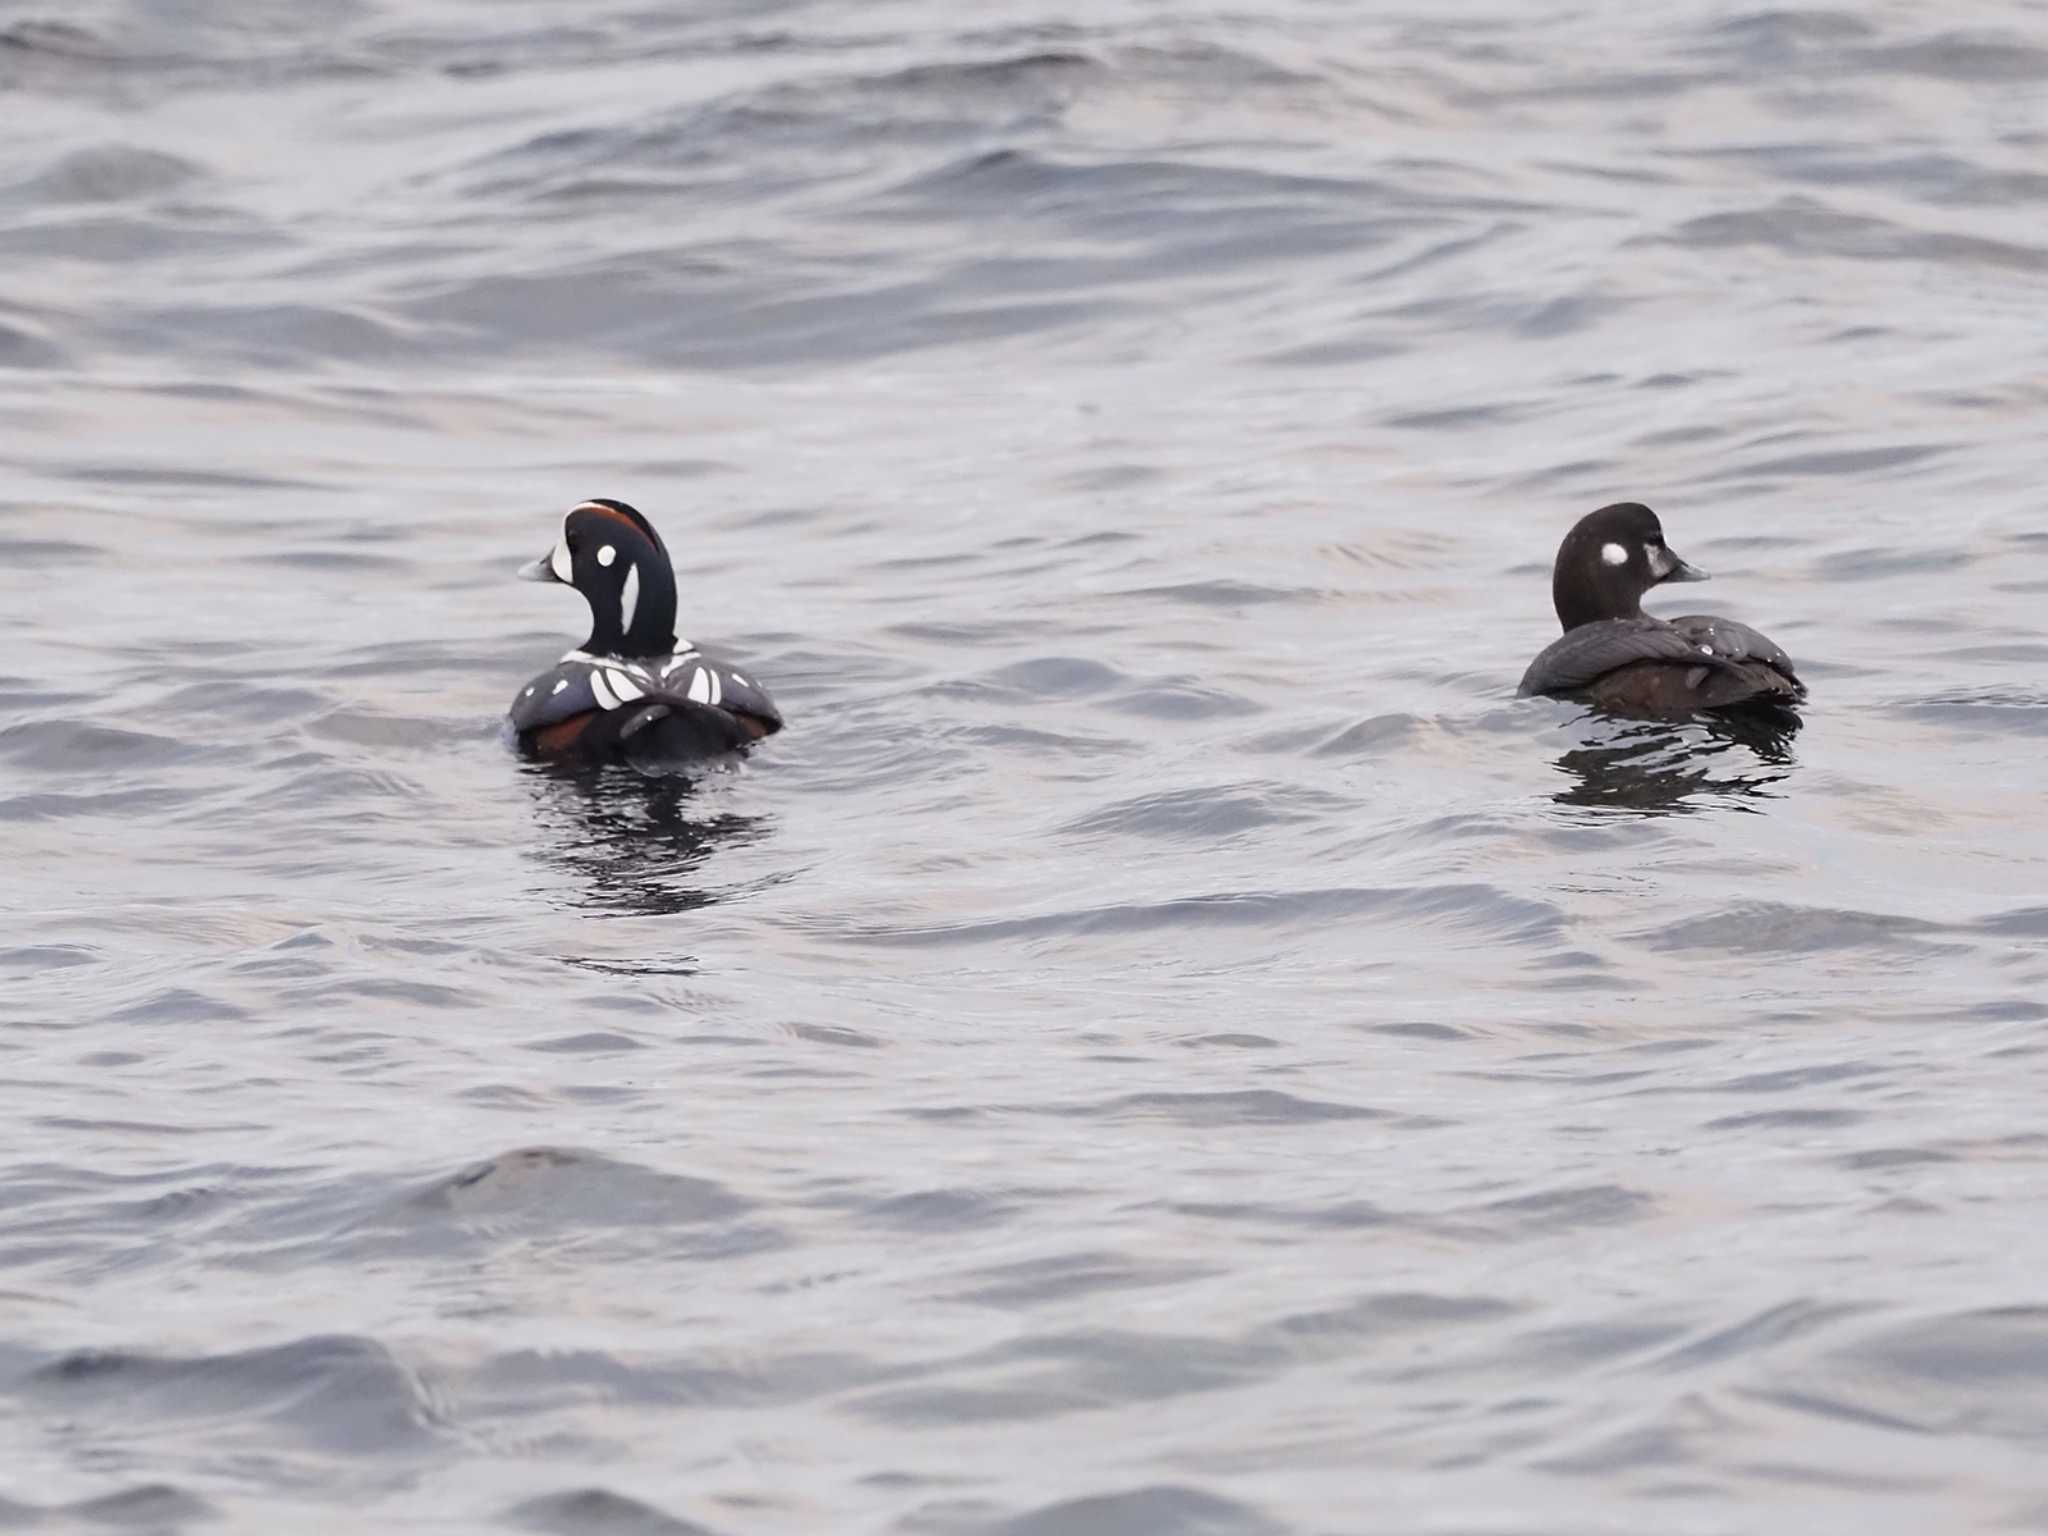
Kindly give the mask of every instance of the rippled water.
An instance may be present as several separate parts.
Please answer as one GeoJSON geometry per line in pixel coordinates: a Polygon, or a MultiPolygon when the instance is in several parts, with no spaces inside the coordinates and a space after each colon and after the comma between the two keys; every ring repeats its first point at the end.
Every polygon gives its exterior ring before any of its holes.
{"type": "Polygon", "coordinates": [[[2048,35],[2038,5],[1360,7],[987,4],[266,4],[34,1],[0,13],[0,593],[0,912],[0,1523],[78,1528],[1215,1536],[1381,1531],[2037,1530],[2048,1523],[2048,1195],[2042,454],[2048,234],[2048,35]],[[509,579],[588,494],[649,510],[682,569],[685,632],[759,671],[791,721],[744,769],[689,786],[556,776],[515,760],[499,735],[513,690],[583,632],[574,599],[509,579]],[[1618,498],[1646,499],[1716,584],[1678,595],[1767,628],[1813,682],[1806,729],[1781,748],[1703,729],[1601,723],[1511,689],[1551,632],[1547,562],[1576,515],[1618,498]]]}

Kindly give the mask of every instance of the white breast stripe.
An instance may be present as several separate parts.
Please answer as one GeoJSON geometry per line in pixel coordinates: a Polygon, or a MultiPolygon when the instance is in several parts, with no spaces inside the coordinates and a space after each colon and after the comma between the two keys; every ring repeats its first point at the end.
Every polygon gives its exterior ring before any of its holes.
{"type": "Polygon", "coordinates": [[[710,685],[707,671],[700,667],[694,672],[687,691],[687,696],[690,700],[707,704],[710,700],[710,685]]]}
{"type": "Polygon", "coordinates": [[[606,681],[604,672],[592,671],[589,680],[592,691],[601,707],[606,710],[619,708],[620,701],[612,692],[606,681]]]}
{"type": "Polygon", "coordinates": [[[718,671],[714,669],[708,669],[710,680],[710,703],[716,706],[722,704],[722,684],[718,671]]]}
{"type": "Polygon", "coordinates": [[[640,588],[640,581],[637,562],[630,562],[626,573],[621,598],[621,618],[620,625],[622,635],[631,630],[636,611],[640,588]]]}
{"type": "Polygon", "coordinates": [[[621,700],[635,700],[644,696],[644,690],[625,673],[618,671],[608,671],[604,675],[612,690],[621,700]]]}
{"type": "Polygon", "coordinates": [[[651,681],[656,674],[642,663],[620,656],[592,654],[581,649],[575,649],[564,654],[560,659],[561,663],[579,663],[590,666],[600,666],[615,670],[621,670],[637,679],[651,681]]]}

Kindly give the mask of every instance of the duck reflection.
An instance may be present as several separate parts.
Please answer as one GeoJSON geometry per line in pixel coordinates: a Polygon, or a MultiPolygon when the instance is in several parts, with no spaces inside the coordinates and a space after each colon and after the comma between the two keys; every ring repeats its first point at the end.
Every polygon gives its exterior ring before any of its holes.
{"type": "Polygon", "coordinates": [[[1800,718],[1785,710],[1697,717],[1684,722],[1623,721],[1591,713],[1573,724],[1587,736],[1557,759],[1557,767],[1574,781],[1552,797],[1561,804],[1627,811],[1648,815],[1687,814],[1719,802],[1756,810],[1755,802],[1778,798],[1773,786],[1790,776],[1798,765],[1790,744],[1800,728],[1800,718]]]}
{"type": "Polygon", "coordinates": [[[693,878],[715,849],[750,841],[764,830],[765,818],[709,811],[698,800],[695,782],[684,777],[648,777],[620,767],[578,771],[540,763],[527,768],[541,830],[529,851],[545,867],[573,877],[572,906],[621,917],[673,915],[715,903],[725,893],[693,878]]]}

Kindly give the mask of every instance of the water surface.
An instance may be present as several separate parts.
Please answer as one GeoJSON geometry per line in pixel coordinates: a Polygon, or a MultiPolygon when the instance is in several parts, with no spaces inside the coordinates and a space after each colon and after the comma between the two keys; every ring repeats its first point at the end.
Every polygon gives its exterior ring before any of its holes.
{"type": "Polygon", "coordinates": [[[181,1532],[388,1529],[1044,1536],[2037,1529],[2048,1521],[2042,738],[2048,44],[2037,8],[1445,7],[848,4],[267,6],[103,0],[0,15],[0,601],[0,1072],[0,1523],[181,1532]],[[499,725],[515,689],[582,633],[574,599],[510,580],[584,495],[630,499],[663,527],[687,593],[683,628],[770,682],[791,724],[744,768],[689,785],[554,775],[509,755],[499,725]],[[1791,741],[1596,721],[1511,688],[1550,633],[1548,559],[1576,515],[1638,497],[1715,582],[1675,596],[1763,626],[1799,659],[1815,703],[1791,741]]]}

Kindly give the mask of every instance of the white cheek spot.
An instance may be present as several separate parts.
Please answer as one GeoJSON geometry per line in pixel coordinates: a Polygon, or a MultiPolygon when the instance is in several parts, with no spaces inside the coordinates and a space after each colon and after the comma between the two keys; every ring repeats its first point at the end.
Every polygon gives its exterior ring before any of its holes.
{"type": "Polygon", "coordinates": [[[574,585],[573,561],[565,539],[558,541],[551,555],[550,566],[556,577],[563,583],[574,585]]]}
{"type": "Polygon", "coordinates": [[[1601,556],[1604,563],[1610,566],[1621,566],[1628,562],[1628,552],[1623,545],[1617,542],[1608,542],[1602,547],[1601,556]]]}
{"type": "Polygon", "coordinates": [[[596,558],[600,566],[608,568],[614,561],[616,557],[616,549],[610,545],[605,545],[599,550],[596,558]]]}
{"type": "Polygon", "coordinates": [[[621,595],[621,615],[620,626],[622,633],[631,630],[636,612],[640,588],[640,582],[637,563],[631,563],[628,567],[621,595]]]}
{"type": "Polygon", "coordinates": [[[568,679],[558,679],[551,691],[551,696],[558,695],[568,687],[568,679]]]}

